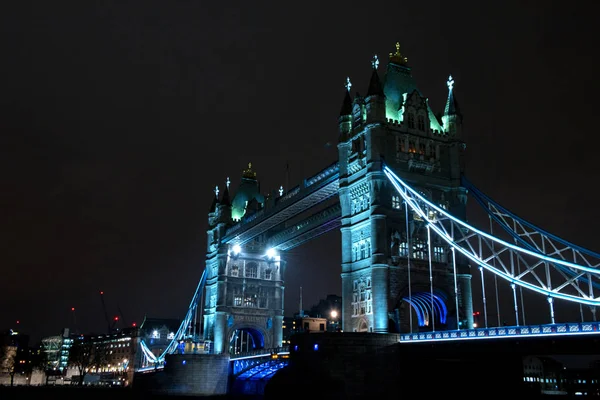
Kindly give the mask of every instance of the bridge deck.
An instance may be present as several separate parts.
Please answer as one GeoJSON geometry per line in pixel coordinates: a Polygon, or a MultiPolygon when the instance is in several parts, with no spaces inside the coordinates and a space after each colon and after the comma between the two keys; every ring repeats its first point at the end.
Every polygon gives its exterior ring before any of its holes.
{"type": "Polygon", "coordinates": [[[490,339],[524,337],[549,336],[579,335],[586,334],[600,334],[600,322],[587,322],[585,323],[564,323],[544,325],[516,326],[511,326],[444,331],[403,334],[400,337],[400,342],[404,343],[430,341],[458,340],[490,339]]]}

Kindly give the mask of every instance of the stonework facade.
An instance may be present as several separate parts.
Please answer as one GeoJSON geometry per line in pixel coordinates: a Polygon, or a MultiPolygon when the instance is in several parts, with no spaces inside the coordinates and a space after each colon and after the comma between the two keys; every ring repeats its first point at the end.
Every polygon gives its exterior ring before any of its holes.
{"type": "Polygon", "coordinates": [[[254,212],[264,206],[264,198],[260,197],[262,203],[258,203],[258,184],[249,166],[243,177],[233,202],[246,205],[232,213],[232,203],[229,199],[229,189],[228,184],[220,200],[216,195],[209,217],[209,224],[206,267],[207,277],[204,294],[204,340],[214,343],[212,351],[217,354],[235,352],[235,346],[248,350],[279,347],[282,342],[283,305],[283,271],[285,263],[278,254],[269,254],[265,240],[265,235],[260,236],[242,246],[222,242],[226,229],[233,224],[235,215],[240,217],[252,213],[252,203],[256,203],[254,212]],[[236,201],[241,198],[245,201],[236,201]]]}
{"type": "Polygon", "coordinates": [[[352,99],[349,85],[339,119],[339,161],[340,177],[339,194],[342,211],[342,266],[343,330],[351,332],[405,332],[409,331],[455,329],[459,322],[461,327],[472,327],[471,283],[468,267],[460,257],[456,257],[456,284],[451,250],[444,241],[428,234],[426,224],[409,209],[382,171],[384,163],[431,201],[460,218],[465,218],[466,194],[460,184],[465,146],[461,138],[461,117],[453,92],[453,80],[448,82],[449,94],[443,117],[438,119],[430,108],[427,100],[418,90],[405,59],[398,50],[391,56],[384,78],[380,81],[377,69],[378,59],[373,65],[371,81],[365,98],[357,93],[352,99]],[[456,310],[458,302],[458,322],[456,310]]]}
{"type": "Polygon", "coordinates": [[[233,199],[229,197],[229,180],[220,198],[218,188],[209,215],[204,306],[204,340],[214,341],[214,353],[229,353],[235,345],[237,332],[244,331],[246,347],[251,341],[252,347],[279,347],[282,341],[284,262],[281,254],[269,253],[269,248],[279,236],[291,235],[286,223],[301,211],[307,211],[338,193],[339,208],[296,224],[296,229],[314,228],[314,233],[295,239],[297,243],[319,236],[319,227],[341,220],[342,284],[342,329],[347,332],[368,332],[381,333],[471,328],[473,324],[470,266],[443,241],[428,230],[426,221],[410,210],[382,170],[385,164],[430,201],[464,221],[466,210],[466,191],[461,186],[465,145],[462,139],[462,117],[453,93],[454,80],[448,79],[448,99],[442,116],[436,116],[417,87],[405,58],[396,47],[381,81],[377,69],[379,61],[375,59],[366,96],[351,95],[349,78],[339,121],[338,162],[284,195],[283,187],[278,194],[261,195],[255,173],[249,164],[233,199]]]}

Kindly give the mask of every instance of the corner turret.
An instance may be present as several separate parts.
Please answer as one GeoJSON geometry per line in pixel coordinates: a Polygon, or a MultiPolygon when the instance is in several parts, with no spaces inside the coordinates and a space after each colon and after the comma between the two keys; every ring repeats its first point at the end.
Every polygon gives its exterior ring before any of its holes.
{"type": "Polygon", "coordinates": [[[385,97],[383,89],[377,70],[379,63],[377,55],[375,55],[371,63],[372,65],[372,73],[366,98],[366,117],[368,122],[384,122],[386,118],[385,97]]]}
{"type": "Polygon", "coordinates": [[[218,196],[219,191],[218,186],[215,186],[214,191],[215,195],[211,204],[211,206],[209,212],[210,213],[214,213],[217,209],[217,205],[219,205],[219,201],[218,196]]]}
{"type": "Polygon", "coordinates": [[[448,90],[448,96],[442,120],[444,131],[450,135],[456,137],[460,137],[462,129],[462,115],[458,106],[458,104],[453,94],[454,80],[450,75],[447,82],[448,90]]]}
{"type": "Polygon", "coordinates": [[[352,99],[350,93],[350,89],[352,85],[349,77],[347,77],[345,86],[346,88],[345,95],[340,113],[338,120],[339,128],[339,142],[346,141],[352,129],[352,99]]]}
{"type": "Polygon", "coordinates": [[[229,191],[230,181],[229,177],[227,177],[226,182],[226,186],[221,199],[220,202],[221,205],[226,206],[231,206],[230,192],[229,191]]]}

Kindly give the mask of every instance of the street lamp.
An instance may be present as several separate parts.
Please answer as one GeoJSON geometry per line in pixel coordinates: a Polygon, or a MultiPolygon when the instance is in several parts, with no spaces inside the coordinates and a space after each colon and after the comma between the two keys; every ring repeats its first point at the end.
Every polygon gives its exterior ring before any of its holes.
{"type": "Polygon", "coordinates": [[[338,315],[338,312],[336,310],[332,310],[330,314],[332,319],[336,319],[338,315]]]}

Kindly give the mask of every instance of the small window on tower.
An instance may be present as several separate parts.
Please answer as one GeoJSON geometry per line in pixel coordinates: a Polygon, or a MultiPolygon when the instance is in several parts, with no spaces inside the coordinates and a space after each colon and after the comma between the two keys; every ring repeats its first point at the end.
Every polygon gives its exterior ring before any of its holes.
{"type": "Polygon", "coordinates": [[[425,131],[425,120],[424,116],[420,115],[418,117],[418,129],[421,131],[425,131]]]}
{"type": "Polygon", "coordinates": [[[413,129],[415,128],[415,121],[414,114],[412,113],[408,113],[407,118],[408,124],[408,128],[413,129]]]}

